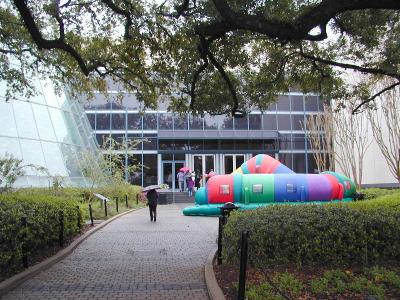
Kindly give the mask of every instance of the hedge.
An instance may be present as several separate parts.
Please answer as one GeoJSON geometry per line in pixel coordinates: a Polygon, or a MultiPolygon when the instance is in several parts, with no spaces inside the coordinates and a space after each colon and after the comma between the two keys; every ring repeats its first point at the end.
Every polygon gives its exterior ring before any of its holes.
{"type": "Polygon", "coordinates": [[[224,229],[223,250],[223,256],[226,261],[234,264],[238,263],[240,247],[240,235],[243,230],[250,230],[249,249],[249,264],[256,267],[265,267],[295,263],[299,266],[306,265],[341,266],[359,265],[364,266],[385,261],[400,260],[400,197],[400,193],[383,197],[383,199],[355,202],[348,205],[343,204],[309,205],[296,206],[284,205],[277,205],[253,211],[238,212],[232,213],[224,229]]]}
{"type": "Polygon", "coordinates": [[[12,194],[0,195],[0,279],[3,279],[21,270],[24,244],[24,236],[26,236],[25,245],[26,252],[28,256],[30,265],[39,259],[52,253],[59,245],[59,235],[60,231],[59,212],[63,210],[64,218],[64,240],[70,239],[79,232],[78,223],[82,225],[82,213],[77,209],[78,202],[70,200],[66,201],[60,197],[45,195],[26,195],[18,194],[12,194]],[[23,226],[23,218],[25,217],[27,226],[23,226]]]}

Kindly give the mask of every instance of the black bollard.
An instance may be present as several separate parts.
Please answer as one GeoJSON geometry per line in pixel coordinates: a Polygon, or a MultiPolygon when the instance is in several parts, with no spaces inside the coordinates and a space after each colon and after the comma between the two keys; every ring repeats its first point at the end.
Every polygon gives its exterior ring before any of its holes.
{"type": "Polygon", "coordinates": [[[93,215],[92,211],[92,207],[90,203],[89,206],[89,212],[91,224],[91,226],[94,226],[93,215]]]}
{"type": "Polygon", "coordinates": [[[138,206],[139,200],[139,194],[136,194],[136,203],[138,206]]]}
{"type": "Polygon", "coordinates": [[[60,247],[63,247],[64,245],[64,213],[63,211],[59,211],[59,223],[60,227],[59,236],[59,243],[60,247]]]}
{"type": "Polygon", "coordinates": [[[218,242],[217,259],[217,264],[220,265],[222,264],[222,239],[223,229],[224,221],[224,217],[220,216],[219,218],[218,235],[218,242]]]}
{"type": "Polygon", "coordinates": [[[105,199],[104,202],[105,215],[107,218],[107,202],[105,199]]]}
{"type": "Polygon", "coordinates": [[[23,233],[22,236],[22,260],[23,266],[24,268],[28,268],[28,264],[27,247],[27,223],[26,216],[23,216],[21,220],[23,233]]]}
{"type": "Polygon", "coordinates": [[[242,232],[241,243],[241,253],[240,264],[239,279],[238,300],[244,300],[245,298],[245,294],[246,274],[247,268],[248,248],[248,241],[249,233],[248,231],[244,231],[242,232]]]}
{"type": "Polygon", "coordinates": [[[126,208],[128,208],[128,195],[125,195],[125,198],[126,208]]]}
{"type": "Polygon", "coordinates": [[[118,208],[119,203],[118,205],[118,199],[119,201],[118,197],[115,198],[116,202],[116,210],[118,214],[119,210],[119,206],[118,208]]]}
{"type": "Polygon", "coordinates": [[[81,226],[81,214],[80,207],[78,206],[76,206],[77,210],[77,223],[78,229],[80,232],[81,226]]]}

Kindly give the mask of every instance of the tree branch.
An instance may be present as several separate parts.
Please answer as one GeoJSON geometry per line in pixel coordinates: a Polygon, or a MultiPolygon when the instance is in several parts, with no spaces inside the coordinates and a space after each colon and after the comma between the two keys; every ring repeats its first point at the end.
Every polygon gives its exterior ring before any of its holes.
{"type": "Polygon", "coordinates": [[[75,60],[78,64],[82,72],[87,76],[93,69],[88,67],[81,56],[72,46],[65,42],[64,37],[63,26],[60,25],[60,38],[51,40],[44,39],[25,1],[23,0],[14,0],[14,3],[24,23],[26,28],[30,34],[33,40],[36,44],[40,50],[45,49],[49,50],[52,49],[58,49],[66,52],[70,54],[75,60]]]}
{"type": "Polygon", "coordinates": [[[400,85],[400,81],[399,81],[383,89],[379,92],[375,94],[371,97],[363,101],[355,107],[352,111],[352,115],[359,113],[359,109],[364,105],[372,101],[384,93],[395,88],[395,87],[400,85]]]}
{"type": "MultiPolygon", "coordinates": [[[[131,39],[132,37],[129,31],[130,27],[133,23],[130,12],[128,10],[124,10],[116,5],[112,0],[102,0],[102,2],[106,5],[112,10],[116,13],[125,17],[126,19],[125,25],[125,29],[124,38],[127,39],[131,39]]],[[[129,4],[124,1],[127,5],[129,4]]]]}

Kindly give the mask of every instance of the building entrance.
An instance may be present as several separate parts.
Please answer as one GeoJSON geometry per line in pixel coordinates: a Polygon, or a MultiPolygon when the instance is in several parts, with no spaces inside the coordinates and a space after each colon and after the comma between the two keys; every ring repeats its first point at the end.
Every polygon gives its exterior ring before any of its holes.
{"type": "Polygon", "coordinates": [[[162,176],[161,180],[163,184],[169,184],[167,185],[171,188],[169,189],[175,190],[179,188],[177,178],[176,176],[179,171],[180,168],[184,167],[185,163],[185,161],[163,161],[162,164],[162,176]]]}
{"type": "Polygon", "coordinates": [[[244,163],[245,159],[245,155],[243,154],[228,154],[224,155],[224,174],[230,174],[244,163]]]}
{"type": "Polygon", "coordinates": [[[214,155],[210,155],[204,154],[206,155],[193,155],[193,170],[197,173],[195,174],[199,174],[204,177],[203,178],[201,184],[203,187],[205,183],[205,179],[204,175],[208,174],[212,168],[215,172],[216,171],[215,166],[215,159],[214,155]]]}

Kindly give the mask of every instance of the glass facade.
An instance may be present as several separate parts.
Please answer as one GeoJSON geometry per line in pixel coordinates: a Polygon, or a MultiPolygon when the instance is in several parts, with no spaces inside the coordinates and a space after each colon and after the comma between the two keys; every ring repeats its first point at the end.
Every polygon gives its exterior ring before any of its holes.
{"type": "Polygon", "coordinates": [[[126,174],[126,179],[132,183],[145,186],[150,184],[167,183],[173,184],[174,180],[166,177],[177,172],[169,170],[182,163],[193,169],[197,168],[203,172],[208,172],[208,168],[213,167],[217,174],[223,174],[235,168],[238,163],[260,153],[266,153],[275,157],[297,172],[313,173],[315,169],[315,164],[307,142],[304,121],[308,115],[317,114],[322,105],[318,95],[306,95],[296,92],[279,96],[276,104],[272,104],[267,111],[252,111],[244,117],[236,119],[225,115],[203,115],[179,114],[166,111],[164,103],[157,111],[145,111],[141,105],[131,93],[122,98],[122,105],[116,105],[113,100],[106,100],[99,96],[92,100],[82,102],[91,126],[95,133],[98,143],[101,144],[104,136],[121,137],[128,139],[144,140],[136,148],[125,152],[125,160],[128,165],[135,162],[141,165],[140,170],[132,174],[126,174]]]}
{"type": "Polygon", "coordinates": [[[5,86],[0,85],[0,156],[4,156],[7,152],[15,157],[23,160],[23,164],[31,164],[46,168],[50,176],[39,172],[32,168],[25,168],[26,175],[17,179],[13,187],[49,187],[52,181],[51,176],[63,176],[63,185],[74,186],[86,186],[86,181],[82,174],[79,158],[83,152],[90,151],[94,153],[98,152],[96,143],[93,137],[92,127],[96,122],[96,115],[89,116],[90,123],[79,102],[68,100],[66,96],[55,94],[51,85],[42,81],[36,81],[37,94],[29,99],[16,96],[12,100],[6,101],[5,96],[5,86]]]}

